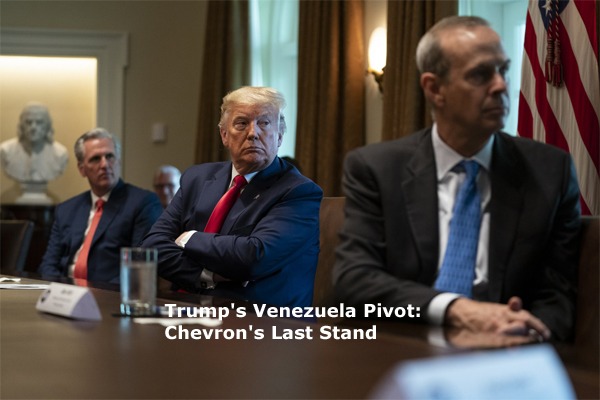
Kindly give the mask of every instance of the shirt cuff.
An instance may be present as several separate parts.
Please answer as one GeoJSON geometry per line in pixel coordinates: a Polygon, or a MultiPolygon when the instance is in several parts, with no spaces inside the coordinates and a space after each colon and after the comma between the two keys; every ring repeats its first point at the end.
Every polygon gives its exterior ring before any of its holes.
{"type": "Polygon", "coordinates": [[[198,231],[193,230],[182,233],[175,241],[175,242],[179,247],[184,248],[187,243],[193,234],[197,232],[198,231]]]}
{"type": "Polygon", "coordinates": [[[214,273],[213,272],[206,269],[203,269],[200,276],[200,285],[202,289],[213,289],[217,286],[213,279],[214,275],[214,273]]]}
{"type": "Polygon", "coordinates": [[[451,348],[451,346],[446,339],[445,335],[444,328],[440,327],[433,327],[428,330],[428,336],[427,334],[428,343],[438,347],[447,348],[451,348]]]}
{"type": "Polygon", "coordinates": [[[461,296],[455,293],[449,293],[445,292],[439,294],[432,299],[427,309],[427,319],[429,323],[433,325],[442,326],[444,322],[446,311],[449,305],[455,300],[461,296]]]}

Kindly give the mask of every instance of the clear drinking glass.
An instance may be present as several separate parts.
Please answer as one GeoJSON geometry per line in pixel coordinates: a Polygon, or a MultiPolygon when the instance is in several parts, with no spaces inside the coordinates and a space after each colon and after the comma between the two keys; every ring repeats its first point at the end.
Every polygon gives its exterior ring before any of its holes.
{"type": "Polygon", "coordinates": [[[120,280],[121,292],[121,313],[126,315],[137,316],[144,316],[156,314],[155,313],[157,270],[157,249],[151,248],[133,248],[123,247],[121,251],[120,280]]]}

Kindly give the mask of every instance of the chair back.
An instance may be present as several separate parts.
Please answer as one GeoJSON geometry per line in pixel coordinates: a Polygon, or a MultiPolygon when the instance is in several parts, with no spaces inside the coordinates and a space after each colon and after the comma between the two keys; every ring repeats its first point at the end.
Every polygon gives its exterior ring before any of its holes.
{"type": "Polygon", "coordinates": [[[583,216],[581,221],[580,242],[580,256],[578,270],[577,316],[575,334],[575,342],[578,348],[582,348],[589,354],[593,355],[597,364],[598,360],[600,333],[600,319],[599,262],[600,240],[599,242],[600,220],[600,216],[583,216]]]}
{"type": "Polygon", "coordinates": [[[344,211],[345,197],[324,197],[321,203],[320,210],[320,251],[315,278],[313,302],[313,306],[332,306],[334,299],[332,277],[332,272],[335,259],[335,250],[339,239],[338,234],[341,229],[344,219],[344,211]]]}
{"type": "Polygon", "coordinates": [[[34,228],[34,222],[27,220],[0,220],[0,233],[1,251],[0,270],[2,273],[19,272],[23,271],[27,257],[34,228]]]}

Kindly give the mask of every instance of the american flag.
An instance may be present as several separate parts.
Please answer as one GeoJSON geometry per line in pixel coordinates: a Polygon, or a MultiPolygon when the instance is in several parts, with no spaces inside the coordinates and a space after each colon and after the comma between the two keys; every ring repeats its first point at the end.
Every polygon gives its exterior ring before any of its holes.
{"type": "Polygon", "coordinates": [[[572,156],[576,167],[581,193],[582,214],[600,214],[599,142],[600,130],[600,91],[598,61],[598,32],[596,24],[596,6],[594,0],[533,0],[529,3],[526,23],[518,122],[518,134],[557,146],[569,152],[572,156]]]}

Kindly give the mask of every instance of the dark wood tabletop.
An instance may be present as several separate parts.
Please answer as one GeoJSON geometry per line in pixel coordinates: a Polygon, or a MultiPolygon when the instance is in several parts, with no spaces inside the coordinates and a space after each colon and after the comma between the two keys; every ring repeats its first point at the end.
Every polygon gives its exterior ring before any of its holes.
{"type": "MultiPolygon", "coordinates": [[[[340,328],[361,329],[377,325],[377,339],[327,340],[318,337],[323,322],[281,318],[259,317],[251,312],[252,305],[237,302],[234,307],[250,311],[243,317],[236,317],[234,310],[218,328],[248,333],[247,339],[168,339],[166,327],[156,324],[140,324],[127,317],[115,316],[119,309],[119,293],[110,287],[90,288],[100,308],[103,319],[98,322],[79,321],[39,312],[34,308],[41,290],[0,290],[0,398],[59,398],[63,399],[118,398],[176,399],[183,398],[303,398],[308,399],[367,398],[388,371],[400,362],[416,359],[447,356],[472,350],[433,345],[428,342],[429,328],[419,324],[364,321],[335,321],[340,328]],[[280,336],[285,332],[313,332],[313,339],[273,339],[273,328],[280,336]],[[255,334],[262,329],[265,337],[259,340],[255,334]]],[[[591,362],[571,345],[557,345],[557,350],[565,364],[579,398],[599,398],[597,362],[591,362]]],[[[197,306],[204,304],[227,307],[233,304],[227,300],[194,295],[166,294],[157,300],[159,305],[197,306]]],[[[201,325],[181,325],[188,330],[206,328],[201,325]]]]}

